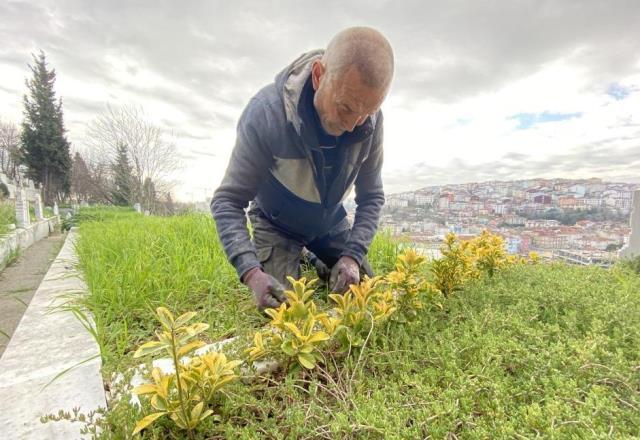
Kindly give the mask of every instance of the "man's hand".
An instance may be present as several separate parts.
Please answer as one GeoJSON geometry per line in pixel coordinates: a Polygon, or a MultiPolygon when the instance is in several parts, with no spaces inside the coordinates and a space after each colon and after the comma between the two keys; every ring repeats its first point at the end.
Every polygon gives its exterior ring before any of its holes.
{"type": "Polygon", "coordinates": [[[346,292],[351,284],[358,284],[360,280],[359,264],[352,258],[347,256],[342,256],[333,267],[331,271],[330,284],[332,291],[340,293],[346,292]]]}
{"type": "Polygon", "coordinates": [[[243,283],[249,287],[253,292],[256,304],[259,310],[263,311],[267,308],[276,308],[285,301],[284,288],[275,278],[270,275],[263,272],[261,268],[256,267],[249,270],[243,277],[243,283]]]}

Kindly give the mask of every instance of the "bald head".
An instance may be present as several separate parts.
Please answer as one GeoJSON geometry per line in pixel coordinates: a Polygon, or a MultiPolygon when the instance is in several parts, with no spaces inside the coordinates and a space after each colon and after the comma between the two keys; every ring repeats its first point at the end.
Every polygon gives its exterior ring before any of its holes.
{"type": "Polygon", "coordinates": [[[394,68],[393,52],[389,43],[383,35],[374,29],[366,27],[352,27],[339,32],[330,42],[322,58],[314,60],[311,69],[312,84],[315,91],[314,102],[322,127],[327,134],[338,136],[345,132],[351,132],[367,121],[370,116],[377,113],[389,90],[394,68]]]}
{"type": "Polygon", "coordinates": [[[377,30],[367,27],[352,27],[344,30],[335,35],[326,48],[322,61],[326,71],[332,79],[337,79],[353,67],[359,72],[364,85],[381,90],[388,88],[392,78],[394,69],[394,62],[393,51],[387,39],[377,30]]]}

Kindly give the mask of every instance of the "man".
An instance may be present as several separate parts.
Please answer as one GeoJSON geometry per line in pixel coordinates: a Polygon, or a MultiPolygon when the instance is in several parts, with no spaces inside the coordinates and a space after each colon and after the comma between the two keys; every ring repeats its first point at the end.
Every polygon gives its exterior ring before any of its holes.
{"type": "Polygon", "coordinates": [[[381,179],[383,124],[380,107],[390,87],[394,62],[391,46],[381,33],[365,26],[344,29],[332,39],[325,51],[317,50],[302,55],[276,76],[275,82],[266,86],[255,95],[244,110],[237,127],[237,140],[225,175],[212,200],[211,209],[226,253],[241,279],[253,292],[258,308],[276,307],[284,301],[283,288],[287,274],[298,279],[301,253],[305,247],[319,259],[317,267],[324,265],[331,269],[329,285],[333,291],[343,292],[360,280],[360,270],[367,272],[366,254],[377,227],[384,196],[381,179]],[[354,223],[350,229],[342,203],[354,185],[357,205],[354,223]],[[253,244],[249,237],[244,210],[250,202],[249,216],[253,230],[253,244]]]}

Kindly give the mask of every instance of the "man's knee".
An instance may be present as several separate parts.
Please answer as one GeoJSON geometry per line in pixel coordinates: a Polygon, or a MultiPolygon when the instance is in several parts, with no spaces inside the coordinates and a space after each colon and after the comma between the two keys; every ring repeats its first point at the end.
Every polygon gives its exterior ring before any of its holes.
{"type": "Polygon", "coordinates": [[[300,257],[300,251],[276,245],[262,247],[257,249],[258,257],[264,271],[274,277],[286,288],[290,287],[286,276],[290,276],[296,279],[300,277],[300,267],[299,263],[300,257]]]}
{"type": "Polygon", "coordinates": [[[295,239],[287,236],[284,232],[276,228],[253,203],[249,211],[249,216],[253,229],[253,241],[260,262],[265,272],[271,275],[286,287],[290,287],[286,276],[291,276],[298,279],[300,275],[299,261],[302,250],[302,244],[295,239]]]}

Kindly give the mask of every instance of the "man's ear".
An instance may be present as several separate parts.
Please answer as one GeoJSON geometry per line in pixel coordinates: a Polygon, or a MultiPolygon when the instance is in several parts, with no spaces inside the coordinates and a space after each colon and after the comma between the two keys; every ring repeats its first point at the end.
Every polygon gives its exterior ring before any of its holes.
{"type": "Polygon", "coordinates": [[[326,70],[320,60],[315,60],[312,65],[311,76],[312,74],[312,83],[314,91],[318,90],[322,76],[324,75],[326,70]]]}

